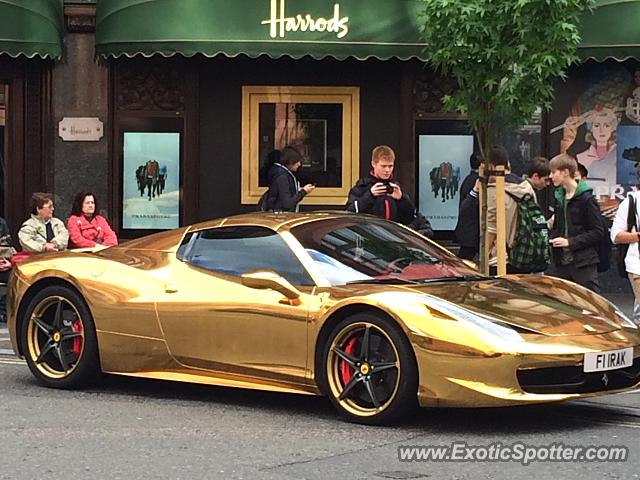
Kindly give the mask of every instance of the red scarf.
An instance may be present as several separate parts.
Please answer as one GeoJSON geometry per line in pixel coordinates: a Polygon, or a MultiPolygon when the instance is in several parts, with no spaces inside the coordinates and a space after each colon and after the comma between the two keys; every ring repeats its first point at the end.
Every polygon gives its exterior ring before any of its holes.
{"type": "MultiPolygon", "coordinates": [[[[389,199],[385,196],[384,203],[385,208],[384,217],[386,219],[390,219],[391,217],[390,203],[389,199]]],[[[369,175],[374,178],[378,180],[382,180],[375,176],[373,170],[371,170],[369,175]]],[[[390,177],[387,181],[391,181],[390,177]]]]}

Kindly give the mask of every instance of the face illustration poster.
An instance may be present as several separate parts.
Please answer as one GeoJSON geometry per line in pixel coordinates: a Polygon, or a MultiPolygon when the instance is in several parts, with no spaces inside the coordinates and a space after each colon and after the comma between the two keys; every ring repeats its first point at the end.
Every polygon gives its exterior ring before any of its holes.
{"type": "Polygon", "coordinates": [[[123,229],[170,229],[179,227],[180,145],[180,132],[124,132],[123,199],[123,229]]]}
{"type": "Polygon", "coordinates": [[[473,135],[419,135],[419,210],[431,223],[433,230],[454,230],[457,222],[459,202],[459,186],[470,170],[469,159],[473,152],[474,144],[473,135]]]}
{"type": "Polygon", "coordinates": [[[640,184],[640,64],[633,62],[610,64],[602,64],[596,62],[580,66],[562,90],[557,95],[559,106],[549,113],[551,145],[555,147],[553,153],[565,153],[575,158],[588,171],[586,180],[600,204],[602,213],[610,219],[614,217],[619,204],[629,192],[636,190],[640,184]]]}

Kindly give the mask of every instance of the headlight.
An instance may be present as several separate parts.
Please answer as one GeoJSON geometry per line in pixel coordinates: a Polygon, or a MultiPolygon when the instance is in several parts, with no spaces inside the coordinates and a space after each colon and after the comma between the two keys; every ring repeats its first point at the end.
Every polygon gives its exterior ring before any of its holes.
{"type": "Polygon", "coordinates": [[[621,311],[618,307],[614,306],[614,310],[615,312],[621,320],[622,326],[626,328],[630,328],[637,329],[638,327],[625,313],[621,311]]]}
{"type": "Polygon", "coordinates": [[[506,341],[524,341],[520,334],[514,329],[508,325],[496,321],[490,317],[468,310],[452,303],[430,295],[424,295],[428,300],[424,301],[428,308],[433,308],[461,322],[466,322],[506,341]]]}
{"type": "MultiPolygon", "coordinates": [[[[621,321],[621,326],[627,328],[638,329],[638,325],[633,322],[621,309],[607,298],[601,296],[600,298],[610,305],[621,321]]],[[[635,302],[634,304],[634,315],[635,313],[635,302]]]]}

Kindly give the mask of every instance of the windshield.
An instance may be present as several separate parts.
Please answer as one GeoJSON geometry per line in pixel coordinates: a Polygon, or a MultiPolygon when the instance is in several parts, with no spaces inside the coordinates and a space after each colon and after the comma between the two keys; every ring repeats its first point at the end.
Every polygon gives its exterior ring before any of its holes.
{"type": "Polygon", "coordinates": [[[337,218],[321,219],[292,228],[291,232],[302,245],[329,282],[334,285],[359,282],[402,283],[415,283],[442,280],[460,280],[480,277],[477,271],[469,267],[453,255],[435,246],[416,234],[392,222],[371,217],[354,215],[337,218]]]}

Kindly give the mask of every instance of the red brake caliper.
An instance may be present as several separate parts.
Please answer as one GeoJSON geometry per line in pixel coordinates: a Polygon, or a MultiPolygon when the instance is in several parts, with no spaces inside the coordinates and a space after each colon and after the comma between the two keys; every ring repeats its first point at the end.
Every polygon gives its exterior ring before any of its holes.
{"type": "MultiPolygon", "coordinates": [[[[73,339],[73,346],[72,351],[76,356],[80,355],[82,347],[82,337],[78,336],[73,339]]],[[[78,318],[72,323],[72,331],[75,333],[82,333],[83,329],[82,324],[78,318]]]]}
{"type": "MultiPolygon", "coordinates": [[[[350,381],[353,374],[353,369],[345,360],[341,360],[339,365],[341,378],[344,385],[346,385],[350,381]]],[[[356,338],[352,338],[347,344],[344,350],[348,355],[353,355],[355,348],[356,338]]]]}

